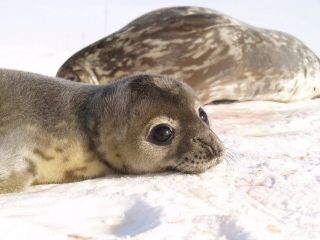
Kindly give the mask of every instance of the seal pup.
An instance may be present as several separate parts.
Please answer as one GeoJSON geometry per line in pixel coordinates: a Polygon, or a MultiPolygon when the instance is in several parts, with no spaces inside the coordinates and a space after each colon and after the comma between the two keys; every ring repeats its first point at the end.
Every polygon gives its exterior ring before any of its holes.
{"type": "Polygon", "coordinates": [[[199,100],[189,86],[184,83],[165,76],[144,74],[132,76],[118,81],[109,85],[91,85],[24,72],[1,69],[0,74],[0,193],[18,191],[32,184],[55,183],[62,183],[103,176],[109,173],[152,173],[170,170],[174,170],[187,173],[200,173],[221,162],[224,155],[224,148],[222,143],[210,128],[208,118],[199,100]]]}
{"type": "Polygon", "coordinates": [[[197,7],[171,7],[150,12],[136,19],[120,30],[86,47],[73,55],[62,65],[57,74],[58,77],[95,84],[112,82],[118,78],[126,76],[136,72],[153,72],[159,74],[171,75],[178,79],[182,79],[192,87],[204,103],[225,100],[237,101],[256,100],[269,100],[283,102],[311,99],[320,95],[320,62],[318,57],[306,46],[299,40],[289,34],[255,27],[213,10],[197,7]]]}

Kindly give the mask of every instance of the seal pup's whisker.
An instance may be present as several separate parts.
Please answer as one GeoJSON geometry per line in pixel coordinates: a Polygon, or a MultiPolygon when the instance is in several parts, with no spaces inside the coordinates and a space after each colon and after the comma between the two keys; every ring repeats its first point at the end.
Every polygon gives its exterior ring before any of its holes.
{"type": "Polygon", "coordinates": [[[234,166],[235,158],[233,153],[232,150],[228,149],[230,148],[225,148],[225,153],[224,158],[226,162],[229,169],[234,170],[234,166]]]}

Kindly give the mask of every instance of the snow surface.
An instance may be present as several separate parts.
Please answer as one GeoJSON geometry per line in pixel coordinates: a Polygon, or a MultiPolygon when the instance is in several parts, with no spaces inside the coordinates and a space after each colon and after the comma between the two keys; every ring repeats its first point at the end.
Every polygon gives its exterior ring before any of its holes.
{"type": "MultiPolygon", "coordinates": [[[[0,227],[1,239],[71,239],[75,240],[114,239],[216,239],[221,240],[320,239],[320,147],[320,99],[310,101],[285,104],[269,102],[251,102],[215,105],[206,107],[214,130],[223,141],[228,149],[228,156],[222,164],[199,175],[189,175],[178,173],[173,173],[137,176],[109,176],[104,178],[68,184],[38,186],[29,188],[26,192],[13,194],[0,195],[0,227]]],[[[53,75],[70,53],[54,53],[49,49],[17,49],[15,54],[0,59],[0,66],[33,71],[53,75]]]]}

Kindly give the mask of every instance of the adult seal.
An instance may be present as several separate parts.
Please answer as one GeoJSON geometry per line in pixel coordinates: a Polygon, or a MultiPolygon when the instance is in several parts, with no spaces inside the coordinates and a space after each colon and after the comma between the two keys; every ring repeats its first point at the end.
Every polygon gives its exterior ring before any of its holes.
{"type": "Polygon", "coordinates": [[[224,148],[221,142],[210,128],[207,116],[203,109],[199,100],[189,86],[181,82],[168,77],[155,75],[137,75],[126,78],[109,85],[91,85],[29,73],[2,69],[0,73],[0,193],[18,191],[31,184],[71,182],[89,178],[93,178],[115,172],[126,173],[151,173],[172,170],[188,173],[200,173],[222,161],[224,153],[224,148]]]}
{"type": "Polygon", "coordinates": [[[191,86],[204,103],[223,100],[270,100],[284,102],[314,98],[320,95],[320,65],[319,58],[299,40],[289,34],[255,27],[213,10],[197,7],[174,7],[157,10],[146,14],[136,19],[120,30],[92,44],[73,55],[63,64],[56,76],[77,81],[96,84],[107,83],[136,72],[149,72],[170,75],[183,80],[191,86]]]}

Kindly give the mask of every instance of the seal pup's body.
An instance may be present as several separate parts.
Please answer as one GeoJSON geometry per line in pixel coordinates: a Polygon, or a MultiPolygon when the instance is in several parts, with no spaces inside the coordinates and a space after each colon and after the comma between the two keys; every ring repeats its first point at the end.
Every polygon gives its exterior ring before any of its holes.
{"type": "Polygon", "coordinates": [[[192,87],[204,103],[210,103],[214,101],[229,100],[245,101],[250,100],[270,100],[284,102],[308,99],[320,96],[320,62],[318,57],[306,46],[299,40],[288,34],[277,31],[264,29],[252,26],[213,10],[197,7],[172,7],[150,12],[136,19],[120,30],[92,44],[76,53],[67,60],[58,71],[57,76],[68,79],[96,84],[107,83],[136,72],[149,72],[170,75],[178,79],[182,79],[192,87]]]}
{"type": "Polygon", "coordinates": [[[190,87],[183,83],[163,76],[149,75],[137,75],[107,86],[95,86],[23,72],[8,70],[0,70],[0,193],[18,191],[31,184],[54,183],[61,183],[102,176],[112,172],[135,173],[144,173],[159,172],[171,169],[183,172],[194,173],[201,172],[219,163],[223,156],[223,147],[220,141],[210,129],[200,103],[190,87]]]}

